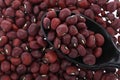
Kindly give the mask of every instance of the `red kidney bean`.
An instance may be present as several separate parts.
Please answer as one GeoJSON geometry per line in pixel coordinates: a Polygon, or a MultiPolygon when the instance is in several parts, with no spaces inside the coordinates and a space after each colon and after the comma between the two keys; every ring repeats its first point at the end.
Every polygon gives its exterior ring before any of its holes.
{"type": "Polygon", "coordinates": [[[103,72],[99,70],[95,72],[93,79],[96,80],[101,80],[101,79],[103,72]]]}
{"type": "Polygon", "coordinates": [[[32,57],[30,53],[26,52],[25,52],[21,54],[21,59],[23,64],[26,65],[30,65],[32,61],[32,57]]]}
{"type": "Polygon", "coordinates": [[[73,25],[77,23],[78,19],[76,15],[70,15],[72,16],[68,16],[66,19],[66,23],[70,25],[73,25]]]}
{"type": "Polygon", "coordinates": [[[7,75],[2,75],[0,79],[3,80],[11,80],[9,76],[7,75]]]}
{"type": "Polygon", "coordinates": [[[1,63],[4,59],[5,61],[5,55],[4,54],[0,54],[0,61],[1,63]]]}
{"type": "Polygon", "coordinates": [[[10,71],[10,63],[9,62],[5,60],[6,61],[1,62],[1,69],[3,72],[7,72],[10,71]]]}
{"type": "Polygon", "coordinates": [[[85,49],[82,45],[78,45],[77,49],[80,56],[85,56],[86,54],[86,50],[85,49]]]}
{"type": "Polygon", "coordinates": [[[12,49],[12,48],[10,44],[6,44],[4,47],[4,52],[5,50],[6,55],[11,55],[12,49]]]}
{"type": "Polygon", "coordinates": [[[60,69],[60,65],[57,61],[56,63],[50,64],[49,69],[52,73],[57,73],[60,69]]]}
{"type": "Polygon", "coordinates": [[[11,79],[16,80],[18,79],[18,74],[16,73],[12,73],[10,76],[11,79]]]}
{"type": "Polygon", "coordinates": [[[89,54],[87,55],[83,58],[83,62],[86,64],[90,65],[94,65],[96,63],[96,59],[94,55],[93,54],[89,54]]]}
{"type": "Polygon", "coordinates": [[[63,36],[62,39],[62,43],[66,45],[70,45],[69,44],[71,40],[71,36],[68,34],[67,34],[63,36]]]}
{"type": "Polygon", "coordinates": [[[21,28],[25,23],[25,19],[23,18],[19,18],[17,19],[16,20],[16,25],[21,28]]]}
{"type": "Polygon", "coordinates": [[[40,47],[40,45],[36,42],[38,41],[30,41],[29,45],[31,49],[39,49],[40,47]]]}
{"type": "Polygon", "coordinates": [[[96,43],[95,45],[96,39],[97,38],[93,35],[90,35],[87,39],[86,45],[91,48],[95,47],[96,43]]]}
{"type": "Polygon", "coordinates": [[[17,73],[20,74],[24,74],[25,73],[27,69],[25,65],[21,64],[19,64],[16,69],[17,73]]]}
{"type": "Polygon", "coordinates": [[[74,48],[70,50],[69,57],[74,58],[78,57],[78,53],[77,49],[74,49],[74,48]]]}
{"type": "Polygon", "coordinates": [[[52,10],[48,12],[47,12],[46,16],[51,19],[56,17],[57,15],[55,11],[56,10],[52,10]]]}
{"type": "Polygon", "coordinates": [[[12,2],[12,8],[17,9],[18,9],[21,4],[22,3],[18,0],[16,0],[12,2]]]}
{"type": "Polygon", "coordinates": [[[8,42],[8,38],[5,36],[1,36],[0,39],[0,47],[2,47],[8,42]]]}
{"type": "Polygon", "coordinates": [[[28,34],[32,36],[35,36],[38,32],[39,28],[37,24],[33,23],[29,26],[28,30],[28,34]]]}
{"type": "Polygon", "coordinates": [[[68,28],[66,24],[60,24],[56,29],[57,35],[61,37],[62,36],[63,36],[68,32],[68,28]]]}
{"type": "Polygon", "coordinates": [[[85,15],[91,18],[92,19],[94,19],[95,16],[93,11],[91,9],[87,9],[86,11],[85,9],[84,15],[85,15]]]}
{"type": "Polygon", "coordinates": [[[95,57],[98,58],[102,55],[102,49],[103,48],[99,47],[95,49],[94,52],[95,57]]]}
{"type": "Polygon", "coordinates": [[[23,50],[19,47],[14,47],[12,51],[12,56],[14,57],[18,57],[22,54],[23,50]]]}
{"type": "Polygon", "coordinates": [[[55,30],[61,22],[59,18],[53,18],[51,21],[51,29],[55,30]]]}
{"type": "Polygon", "coordinates": [[[57,50],[58,49],[61,47],[61,40],[60,39],[56,37],[54,41],[54,46],[57,50]]]}
{"type": "Polygon", "coordinates": [[[26,39],[28,35],[27,33],[28,32],[22,29],[18,29],[17,33],[17,37],[20,39],[26,39]]]}
{"type": "Polygon", "coordinates": [[[11,31],[7,33],[6,36],[11,40],[15,39],[16,38],[17,38],[16,32],[15,31],[11,31]]]}
{"type": "Polygon", "coordinates": [[[71,15],[71,11],[67,8],[65,8],[61,10],[59,14],[59,18],[63,21],[66,20],[64,19],[71,15]]]}
{"type": "Polygon", "coordinates": [[[12,23],[6,20],[3,20],[0,25],[3,31],[6,32],[10,31],[12,27],[12,23]]]}
{"type": "Polygon", "coordinates": [[[45,54],[45,58],[49,63],[53,63],[57,61],[57,56],[56,52],[50,50],[45,54]]]}
{"type": "Polygon", "coordinates": [[[116,10],[117,6],[116,2],[109,2],[107,5],[107,10],[111,12],[114,12],[116,10]]]}
{"type": "Polygon", "coordinates": [[[90,4],[89,3],[87,0],[78,0],[78,1],[77,5],[82,8],[86,8],[89,7],[90,4]]]}
{"type": "Polygon", "coordinates": [[[30,68],[32,73],[35,73],[39,71],[39,64],[35,62],[32,63],[30,68]]]}
{"type": "Polygon", "coordinates": [[[5,16],[10,17],[14,17],[15,16],[15,12],[13,8],[10,7],[6,9],[5,12],[5,16]]]}
{"type": "Polygon", "coordinates": [[[101,11],[101,7],[99,5],[95,4],[93,4],[92,6],[91,4],[91,8],[95,13],[99,14],[101,11]]]}
{"type": "Polygon", "coordinates": [[[13,58],[10,58],[11,63],[16,66],[17,64],[18,66],[21,62],[20,58],[16,58],[12,57],[13,58]]]}
{"type": "Polygon", "coordinates": [[[40,67],[40,73],[44,75],[48,73],[49,69],[49,65],[45,64],[42,64],[40,67]]]}
{"type": "Polygon", "coordinates": [[[61,49],[60,47],[61,52],[65,54],[69,54],[70,50],[69,49],[66,45],[61,45],[61,49]]]}
{"type": "Polygon", "coordinates": [[[98,34],[95,34],[96,45],[98,46],[102,46],[103,45],[105,41],[103,36],[101,34],[97,33],[98,34]]]}
{"type": "Polygon", "coordinates": [[[71,66],[70,66],[66,68],[66,73],[69,75],[78,75],[79,73],[77,67],[71,66]]]}
{"type": "Polygon", "coordinates": [[[76,27],[77,26],[71,25],[69,27],[69,34],[73,36],[79,33],[78,32],[78,31],[76,27]]]}

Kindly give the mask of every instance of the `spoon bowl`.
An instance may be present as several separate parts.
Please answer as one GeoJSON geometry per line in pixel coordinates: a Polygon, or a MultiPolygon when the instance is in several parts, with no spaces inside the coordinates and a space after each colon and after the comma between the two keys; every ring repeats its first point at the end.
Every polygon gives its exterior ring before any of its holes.
{"type": "MultiPolygon", "coordinates": [[[[103,35],[105,40],[105,42],[103,46],[102,45],[103,53],[102,51],[102,56],[96,60],[96,64],[92,65],[88,65],[83,63],[82,59],[79,57],[74,59],[69,57],[68,56],[64,54],[60,51],[59,50],[54,48],[54,46],[52,42],[48,40],[47,35],[47,30],[46,32],[43,26],[43,20],[46,15],[47,14],[44,14],[41,20],[41,25],[40,25],[43,32],[43,34],[47,41],[53,48],[57,53],[59,56],[59,54],[63,56],[64,58],[73,63],[77,66],[79,66],[81,68],[89,69],[94,70],[99,69],[103,69],[111,67],[115,67],[120,68],[120,51],[116,46],[116,45],[112,39],[112,38],[101,25],[95,22],[95,21],[84,15],[80,14],[80,16],[84,17],[86,20],[86,22],[85,22],[89,30],[96,32],[94,33],[99,33],[103,35]]],[[[57,15],[59,12],[60,11],[56,11],[57,15]]]]}

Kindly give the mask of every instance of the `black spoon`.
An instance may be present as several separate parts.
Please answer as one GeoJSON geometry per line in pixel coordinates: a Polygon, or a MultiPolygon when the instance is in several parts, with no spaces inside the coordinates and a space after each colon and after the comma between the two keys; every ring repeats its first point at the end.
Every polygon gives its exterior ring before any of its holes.
{"type": "MultiPolygon", "coordinates": [[[[47,37],[46,32],[43,26],[43,20],[46,15],[47,14],[44,14],[41,20],[41,25],[40,25],[43,32],[43,34],[47,41],[53,48],[57,53],[59,56],[59,54],[63,55],[64,58],[80,67],[80,68],[91,69],[91,70],[104,69],[112,67],[113,69],[113,67],[118,68],[120,68],[120,51],[116,46],[116,45],[112,39],[112,38],[101,25],[97,23],[93,20],[84,15],[81,14],[79,15],[85,18],[86,18],[86,24],[89,30],[91,30],[95,32],[95,33],[99,33],[103,35],[105,40],[105,42],[103,46],[102,47],[103,51],[102,56],[98,59],[97,60],[95,65],[90,65],[84,64],[80,58],[78,58],[74,59],[69,57],[61,52],[57,49],[55,49],[53,44],[51,44],[53,43],[49,41],[47,37]]],[[[60,11],[56,11],[57,15],[59,12],[60,11]]]]}

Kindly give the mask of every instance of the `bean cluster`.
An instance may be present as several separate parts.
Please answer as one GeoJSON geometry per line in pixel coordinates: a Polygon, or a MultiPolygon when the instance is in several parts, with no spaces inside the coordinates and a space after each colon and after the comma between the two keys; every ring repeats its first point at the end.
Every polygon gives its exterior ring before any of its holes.
{"type": "MultiPolygon", "coordinates": [[[[119,20],[120,14],[120,2],[117,0],[112,1],[106,0],[0,0],[0,80],[119,80],[120,78],[120,70],[116,68],[117,69],[109,68],[111,69],[102,70],[98,70],[94,71],[85,69],[81,69],[65,59],[64,59],[62,55],[58,55],[46,41],[44,38],[42,31],[40,27],[40,24],[42,16],[47,12],[49,13],[44,20],[44,28],[49,30],[50,29],[53,31],[49,31],[48,36],[50,41],[52,41],[55,47],[62,51],[64,51],[65,44],[69,44],[67,43],[66,43],[65,39],[59,39],[58,36],[62,38],[67,38],[71,37],[70,42],[71,43],[72,43],[74,48],[77,44],[80,48],[85,48],[86,54],[92,50],[87,50],[83,43],[86,43],[87,48],[91,49],[91,45],[87,45],[89,44],[87,39],[95,38],[96,40],[96,35],[99,36],[98,41],[100,36],[102,35],[88,30],[85,26],[85,19],[80,17],[81,16],[77,16],[77,14],[83,14],[94,20],[98,23],[102,25],[106,30],[113,38],[113,39],[116,43],[119,49],[120,47],[120,18],[119,20]],[[74,35],[77,35],[83,38],[82,42],[77,42],[77,43],[72,40],[77,38],[78,37],[74,35]],[[81,27],[86,29],[84,30],[79,32],[77,27],[74,26],[78,24],[83,26],[81,27]],[[57,17],[55,11],[59,10],[63,13],[58,15],[61,15],[57,17]],[[61,27],[66,28],[63,30],[64,34],[63,34],[59,31],[61,27]],[[71,16],[76,20],[68,21],[71,20],[71,16]],[[59,43],[55,43],[54,42],[55,39],[55,42],[61,42],[61,43],[59,47],[59,43]],[[74,29],[76,33],[72,33],[73,28],[74,29]],[[89,36],[85,34],[89,32],[89,36]],[[65,27],[68,26],[68,24],[73,26],[65,27]],[[73,13],[76,15],[71,15],[71,13],[73,13]],[[82,19],[79,21],[78,17],[82,19]],[[118,13],[116,14],[114,16],[114,13],[118,13]],[[67,15],[62,15],[62,14],[66,14],[67,15]],[[77,23],[79,22],[80,24],[77,23]]],[[[98,45],[95,40],[95,45],[97,45],[95,48],[99,50],[102,48],[98,45]]],[[[97,50],[94,50],[96,54],[91,56],[96,56],[95,58],[99,57],[98,54],[97,50]]],[[[71,49],[71,51],[75,52],[77,48],[73,49],[71,49]]],[[[68,56],[73,56],[74,55],[69,52],[68,56]]],[[[65,53],[67,52],[62,52],[65,53]]],[[[78,53],[80,56],[79,52],[78,53]]],[[[88,64],[90,63],[85,63],[88,64]]]]}

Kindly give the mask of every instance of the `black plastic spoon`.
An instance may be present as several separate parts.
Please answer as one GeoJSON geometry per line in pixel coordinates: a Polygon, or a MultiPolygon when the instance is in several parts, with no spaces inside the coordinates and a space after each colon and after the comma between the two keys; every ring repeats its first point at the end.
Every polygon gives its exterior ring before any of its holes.
{"type": "MultiPolygon", "coordinates": [[[[113,67],[118,68],[120,68],[120,51],[116,46],[116,45],[112,39],[111,37],[101,25],[97,23],[93,20],[84,15],[81,14],[79,15],[83,17],[86,18],[86,24],[89,30],[91,30],[95,32],[95,33],[99,33],[103,35],[105,39],[105,42],[103,46],[102,47],[103,51],[102,56],[98,59],[97,60],[95,65],[90,65],[84,64],[80,58],[78,58],[74,59],[69,57],[61,52],[57,49],[55,49],[53,43],[48,40],[46,32],[43,26],[43,20],[46,15],[47,14],[44,14],[41,20],[41,25],[40,25],[43,32],[44,36],[49,44],[50,44],[57,53],[58,54],[64,55],[63,56],[64,58],[73,63],[77,66],[81,68],[89,69],[93,70],[100,69],[104,69],[112,67],[113,69],[113,67]]],[[[59,12],[60,11],[55,12],[58,14],[59,12]]]]}

